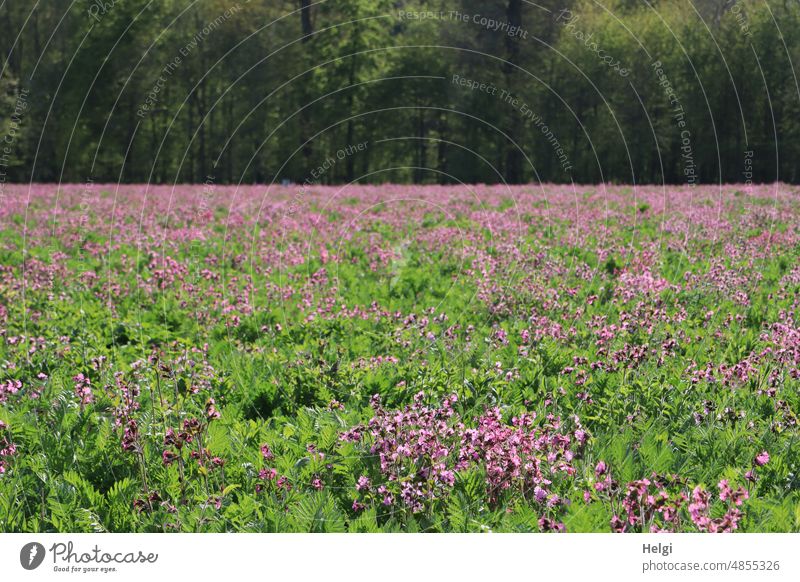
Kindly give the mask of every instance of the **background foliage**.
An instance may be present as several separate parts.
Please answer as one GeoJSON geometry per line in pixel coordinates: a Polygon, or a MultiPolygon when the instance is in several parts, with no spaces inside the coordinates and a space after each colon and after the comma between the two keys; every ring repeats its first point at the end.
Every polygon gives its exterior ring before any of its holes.
{"type": "Polygon", "coordinates": [[[800,94],[795,67],[800,60],[800,4],[783,0],[584,0],[475,0],[447,1],[366,0],[288,1],[152,0],[11,2],[0,4],[1,48],[7,59],[2,70],[3,108],[10,112],[18,91],[28,91],[26,113],[10,156],[9,181],[204,182],[211,176],[218,183],[282,181],[304,182],[311,171],[343,146],[369,140],[369,155],[341,164],[318,180],[323,183],[346,182],[363,175],[372,182],[564,182],[685,183],[687,178],[681,131],[689,130],[693,171],[698,182],[796,182],[800,140],[800,94]],[[541,128],[495,96],[452,84],[454,74],[509,91],[540,116],[569,157],[567,171],[541,128]],[[475,16],[519,27],[520,34],[510,35],[474,22],[475,16]],[[678,101],[671,103],[652,64],[659,62],[678,101]],[[414,19],[403,14],[429,10],[445,17],[414,19]],[[685,129],[672,117],[676,104],[685,112],[685,129]],[[157,97],[142,115],[137,115],[157,86],[157,97]],[[623,77],[600,57],[629,71],[623,77]],[[468,16],[467,22],[451,16],[453,10],[468,16]],[[185,52],[175,69],[164,69],[185,52]],[[423,165],[439,172],[414,170],[423,165]]]}

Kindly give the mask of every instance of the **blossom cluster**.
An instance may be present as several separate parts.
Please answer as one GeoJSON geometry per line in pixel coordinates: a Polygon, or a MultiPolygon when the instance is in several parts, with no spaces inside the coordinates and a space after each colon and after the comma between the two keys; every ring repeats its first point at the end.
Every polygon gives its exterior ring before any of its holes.
{"type": "Polygon", "coordinates": [[[0,476],[7,472],[9,460],[17,453],[17,447],[11,440],[10,428],[2,421],[0,421],[0,476]]]}
{"type": "Polygon", "coordinates": [[[748,491],[740,485],[734,489],[726,478],[717,483],[719,507],[715,509],[713,495],[699,484],[690,489],[686,479],[675,475],[661,475],[654,473],[649,477],[631,481],[621,487],[611,477],[605,463],[601,461],[595,469],[596,480],[594,485],[595,495],[586,490],[584,497],[588,503],[598,498],[609,504],[614,513],[610,521],[612,532],[649,532],[653,533],[690,531],[692,526],[699,532],[726,533],[736,531],[743,516],[741,507],[749,497],[748,491]],[[712,508],[717,513],[719,517],[712,517],[712,508]]]}
{"type": "Polygon", "coordinates": [[[517,496],[539,507],[542,514],[540,525],[543,529],[563,529],[563,525],[546,516],[569,502],[554,491],[554,481],[575,476],[574,458],[589,438],[576,417],[574,432],[565,431],[562,420],[552,415],[539,422],[535,413],[523,413],[506,423],[499,407],[490,409],[477,419],[475,428],[469,428],[455,406],[459,398],[454,394],[446,397],[438,408],[426,405],[424,392],[415,394],[413,404],[398,410],[384,409],[378,396],[372,398],[373,416],[365,427],[351,428],[340,435],[341,440],[368,444],[367,452],[378,460],[378,471],[373,478],[363,474],[357,478],[356,490],[362,495],[354,502],[354,508],[364,508],[367,501],[375,501],[386,507],[402,506],[415,514],[448,497],[455,485],[458,475],[475,469],[484,474],[486,502],[496,506],[503,497],[517,496]]]}

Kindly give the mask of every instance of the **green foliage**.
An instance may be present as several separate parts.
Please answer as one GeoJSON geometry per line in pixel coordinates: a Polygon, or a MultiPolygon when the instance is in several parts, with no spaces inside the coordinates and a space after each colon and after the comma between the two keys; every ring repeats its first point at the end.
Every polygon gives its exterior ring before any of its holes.
{"type": "MultiPolygon", "coordinates": [[[[587,0],[515,2],[496,0],[425,1],[343,0],[313,3],[303,12],[294,4],[208,0],[198,2],[126,0],[94,14],[79,2],[63,10],[53,4],[3,6],[3,26],[10,32],[0,42],[8,60],[0,86],[4,136],[20,91],[28,91],[27,104],[9,163],[9,179],[43,181],[148,182],[242,182],[347,183],[359,176],[376,183],[597,182],[688,183],[682,131],[689,130],[697,181],[712,183],[743,181],[751,171],[753,183],[799,180],[793,164],[800,153],[800,104],[792,71],[800,45],[800,6],[781,0],[610,2],[602,6],[587,0]],[[521,38],[485,29],[468,17],[474,15],[505,22],[516,4],[521,38]],[[541,128],[499,95],[507,90],[545,123],[568,158],[566,165],[541,128]],[[342,148],[365,141],[369,150],[343,159],[317,176],[311,173],[342,148]],[[498,89],[495,93],[469,90],[451,82],[454,74],[498,89]],[[415,12],[444,14],[441,18],[411,18],[415,12]],[[449,15],[455,10],[468,16],[466,22],[449,15]],[[676,111],[685,113],[685,125],[678,125],[676,111]]],[[[632,210],[644,217],[651,209],[641,204],[632,210]]]]}

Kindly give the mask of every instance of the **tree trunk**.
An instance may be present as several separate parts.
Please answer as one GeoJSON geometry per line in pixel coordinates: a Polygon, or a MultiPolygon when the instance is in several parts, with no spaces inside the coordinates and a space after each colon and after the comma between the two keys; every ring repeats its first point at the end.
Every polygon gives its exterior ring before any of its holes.
{"type": "MultiPolygon", "coordinates": [[[[519,183],[522,179],[522,164],[521,153],[511,140],[518,142],[514,114],[510,113],[507,117],[508,121],[505,130],[509,138],[506,144],[505,174],[506,180],[510,183],[519,183]]],[[[504,71],[508,90],[515,94],[515,80],[518,76],[517,66],[519,62],[520,48],[518,35],[506,35],[506,42],[507,56],[504,71]]],[[[507,7],[507,20],[510,26],[520,29],[522,21],[522,0],[509,0],[507,7]]]]}
{"type": "MultiPolygon", "coordinates": [[[[310,129],[311,122],[309,113],[307,109],[303,109],[300,113],[300,141],[302,145],[302,153],[308,167],[313,156],[313,146],[309,139],[311,134],[310,129]]],[[[313,24],[311,18],[311,0],[300,0],[301,9],[300,13],[302,38],[301,44],[306,47],[311,40],[313,32],[313,24]]],[[[300,87],[299,94],[300,102],[298,106],[302,108],[309,102],[309,93],[306,89],[306,84],[305,80],[300,80],[300,87]]],[[[307,66],[311,61],[310,57],[303,60],[307,66]]],[[[305,57],[309,56],[309,49],[305,48],[305,57]]]]}

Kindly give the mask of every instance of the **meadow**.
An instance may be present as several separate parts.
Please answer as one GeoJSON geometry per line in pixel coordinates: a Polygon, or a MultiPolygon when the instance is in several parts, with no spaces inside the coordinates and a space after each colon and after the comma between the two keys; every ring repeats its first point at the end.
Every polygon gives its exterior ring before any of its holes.
{"type": "Polygon", "coordinates": [[[0,531],[9,532],[732,532],[800,532],[800,461],[797,417],[800,407],[800,192],[797,186],[359,186],[335,187],[257,186],[5,185],[0,238],[0,531]]]}

